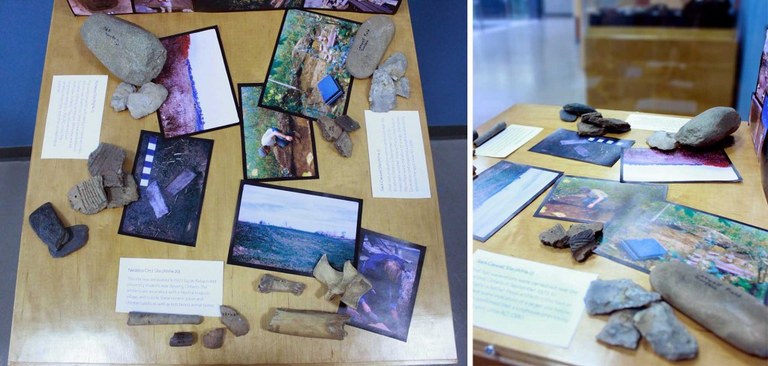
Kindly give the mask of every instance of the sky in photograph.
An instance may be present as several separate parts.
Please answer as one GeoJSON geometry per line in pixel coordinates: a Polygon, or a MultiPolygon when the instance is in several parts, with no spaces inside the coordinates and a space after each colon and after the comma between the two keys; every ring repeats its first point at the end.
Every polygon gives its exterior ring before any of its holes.
{"type": "Polygon", "coordinates": [[[308,232],[329,232],[338,235],[344,234],[346,238],[354,239],[357,229],[357,222],[358,202],[337,199],[263,187],[244,184],[238,220],[255,223],[263,221],[276,226],[286,226],[308,232]]]}
{"type": "Polygon", "coordinates": [[[189,60],[200,106],[205,124],[204,129],[210,129],[235,123],[239,120],[236,106],[233,98],[228,74],[227,74],[217,35],[214,29],[190,34],[189,60]]]}

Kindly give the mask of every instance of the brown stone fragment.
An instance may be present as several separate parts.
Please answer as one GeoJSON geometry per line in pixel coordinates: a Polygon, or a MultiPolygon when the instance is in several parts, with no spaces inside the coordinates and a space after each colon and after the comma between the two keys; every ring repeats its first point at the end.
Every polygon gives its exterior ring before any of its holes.
{"type": "Polygon", "coordinates": [[[580,223],[571,225],[567,232],[568,237],[573,236],[579,232],[586,230],[591,230],[595,236],[595,240],[599,242],[602,238],[603,230],[604,225],[598,221],[593,223],[580,223]]]}
{"type": "Polygon", "coordinates": [[[348,134],[346,132],[342,132],[338,139],[333,143],[338,153],[344,157],[350,157],[352,153],[353,146],[352,141],[348,134]]]}
{"type": "Polygon", "coordinates": [[[118,187],[123,185],[123,172],[122,167],[125,157],[125,152],[118,146],[106,143],[100,143],[96,149],[89,154],[88,163],[88,170],[91,176],[103,176],[103,187],[118,187]]]}
{"type": "Polygon", "coordinates": [[[95,176],[78,184],[70,189],[68,193],[69,202],[72,208],[84,214],[95,214],[107,207],[107,197],[103,187],[103,180],[101,176],[95,176]]]}
{"type": "Polygon", "coordinates": [[[136,183],[132,175],[123,173],[123,187],[106,187],[105,190],[108,200],[107,208],[113,208],[122,207],[139,199],[139,195],[136,183]]]}
{"type": "Polygon", "coordinates": [[[554,225],[554,226],[539,234],[539,238],[542,244],[556,248],[560,249],[568,247],[568,240],[569,238],[565,230],[562,225],[558,223],[554,225]]]}
{"type": "Polygon", "coordinates": [[[601,136],[607,132],[604,128],[591,124],[583,122],[583,118],[582,121],[577,122],[577,131],[578,135],[583,136],[601,136]]]}
{"type": "Polygon", "coordinates": [[[585,123],[591,124],[595,124],[594,120],[595,121],[603,118],[602,114],[596,111],[595,112],[583,113],[581,116],[581,121],[585,123]]]}
{"type": "Polygon", "coordinates": [[[320,117],[317,121],[320,128],[321,134],[326,141],[336,141],[343,132],[342,128],[332,119],[325,117],[320,117]]]}
{"type": "Polygon", "coordinates": [[[225,335],[226,329],[227,328],[221,327],[210,330],[203,335],[203,344],[205,348],[212,349],[217,349],[222,347],[225,335]]]}
{"type": "Polygon", "coordinates": [[[571,249],[573,258],[578,262],[583,262],[590,256],[594,248],[600,244],[595,239],[595,233],[591,230],[587,229],[579,232],[569,238],[568,245],[571,249]]]}
{"type": "Polygon", "coordinates": [[[193,345],[195,343],[196,333],[192,332],[175,332],[168,343],[172,347],[185,347],[193,345]]]}
{"type": "Polygon", "coordinates": [[[360,129],[360,124],[356,121],[347,115],[341,115],[335,119],[336,124],[340,127],[343,131],[350,132],[360,129]]]}
{"type": "Polygon", "coordinates": [[[220,310],[222,315],[221,317],[221,321],[234,335],[238,337],[246,334],[249,332],[250,328],[248,320],[244,317],[235,309],[229,306],[221,305],[220,310]]]}

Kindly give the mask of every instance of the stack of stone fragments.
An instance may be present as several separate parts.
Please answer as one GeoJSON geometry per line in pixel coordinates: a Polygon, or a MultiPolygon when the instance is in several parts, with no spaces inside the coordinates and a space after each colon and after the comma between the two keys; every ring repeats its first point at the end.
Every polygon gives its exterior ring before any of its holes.
{"type": "Polygon", "coordinates": [[[356,121],[347,115],[343,115],[333,119],[326,117],[319,117],[318,122],[321,132],[321,134],[326,141],[333,142],[338,153],[344,157],[350,157],[352,153],[353,145],[351,138],[349,136],[350,133],[359,129],[361,125],[356,121]]]}
{"type": "Polygon", "coordinates": [[[603,224],[599,223],[577,224],[571,225],[567,231],[558,223],[540,234],[539,238],[542,244],[559,249],[570,248],[573,258],[578,262],[583,262],[590,256],[593,251],[600,243],[602,239],[603,229],[603,224]]]}
{"type": "Polygon", "coordinates": [[[580,136],[601,136],[607,133],[623,133],[631,130],[630,124],[622,120],[614,118],[605,118],[597,110],[590,106],[579,103],[570,103],[563,106],[560,112],[560,119],[567,122],[573,122],[581,118],[577,123],[577,131],[580,136]]]}

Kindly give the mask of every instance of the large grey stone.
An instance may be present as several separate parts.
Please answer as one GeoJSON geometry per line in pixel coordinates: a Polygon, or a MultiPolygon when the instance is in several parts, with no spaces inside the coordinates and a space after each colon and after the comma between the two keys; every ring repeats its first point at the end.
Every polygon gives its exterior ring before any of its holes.
{"type": "Polygon", "coordinates": [[[99,175],[82,182],[71,188],[68,193],[69,202],[72,208],[84,214],[95,214],[107,207],[108,200],[103,187],[103,181],[102,176],[99,175]]]}
{"type": "Polygon", "coordinates": [[[65,227],[56,213],[54,207],[50,202],[46,202],[30,214],[28,219],[31,227],[42,241],[47,245],[55,249],[59,249],[71,239],[72,235],[71,231],[65,227]]]}
{"type": "Polygon", "coordinates": [[[633,350],[637,348],[640,338],[640,334],[634,325],[633,316],[638,311],[629,309],[613,312],[609,318],[607,323],[596,337],[598,341],[610,345],[617,346],[633,350]]]}
{"type": "Polygon", "coordinates": [[[661,296],[657,293],[653,292],[649,292],[640,286],[628,279],[610,280],[602,280],[598,279],[591,282],[584,299],[586,310],[590,315],[603,314],[607,314],[617,310],[641,307],[653,302],[661,300],[661,296]]]}
{"type": "Polygon", "coordinates": [[[167,51],[155,35],[132,23],[113,16],[98,13],[90,16],[83,24],[80,30],[81,37],[86,45],[105,67],[121,80],[137,86],[143,85],[156,77],[161,71],[167,58],[167,51]]]}
{"type": "Polygon", "coordinates": [[[123,149],[115,145],[107,143],[100,143],[96,149],[89,154],[87,165],[90,176],[103,176],[103,187],[118,187],[123,186],[123,172],[122,167],[125,157],[125,153],[123,149]]]}
{"type": "Polygon", "coordinates": [[[671,307],[663,302],[658,302],[653,304],[648,308],[638,312],[634,317],[635,326],[646,340],[650,343],[654,352],[664,358],[673,361],[691,359],[697,356],[698,350],[698,345],[696,340],[675,316],[671,307]]]}
{"type": "Polygon", "coordinates": [[[395,80],[396,80],[404,76],[407,68],[408,64],[407,60],[405,56],[402,52],[395,52],[384,61],[378,68],[385,71],[395,80]]]}
{"type": "Polygon", "coordinates": [[[366,20],[358,29],[354,37],[350,47],[350,51],[346,61],[346,68],[353,77],[360,78],[366,78],[370,77],[376,68],[393,37],[395,30],[394,24],[389,16],[377,15],[366,20]]]}
{"type": "Polygon", "coordinates": [[[238,337],[246,334],[249,332],[250,328],[248,320],[244,317],[235,309],[229,306],[221,305],[220,307],[221,317],[221,321],[234,335],[238,337]]]}
{"type": "Polygon", "coordinates": [[[166,99],[168,95],[167,89],[162,85],[149,82],[141,86],[137,93],[133,93],[128,96],[127,105],[131,115],[135,119],[140,119],[156,111],[166,99]]]}
{"type": "Polygon", "coordinates": [[[114,111],[118,112],[123,111],[127,109],[128,96],[133,93],[137,90],[135,86],[131,84],[125,82],[121,82],[117,87],[110,100],[110,105],[114,111]]]}
{"type": "Polygon", "coordinates": [[[679,262],[658,263],[651,271],[650,282],[654,290],[660,293],[664,300],[733,346],[747,353],[768,359],[768,307],[760,303],[757,299],[746,292],[711,275],[679,262]]]}
{"type": "Polygon", "coordinates": [[[373,112],[388,112],[396,107],[396,89],[394,81],[388,72],[380,68],[373,72],[373,77],[371,83],[371,87],[369,97],[370,107],[373,112]]]}
{"type": "Polygon", "coordinates": [[[677,147],[677,142],[675,139],[675,134],[664,131],[656,131],[645,140],[649,147],[655,148],[660,150],[667,151],[675,150],[677,147]]]}
{"type": "Polygon", "coordinates": [[[715,107],[707,110],[696,116],[680,128],[674,137],[680,144],[693,147],[704,147],[712,145],[722,140],[733,133],[739,128],[741,123],[739,114],[733,108],[727,107],[715,107]]]}

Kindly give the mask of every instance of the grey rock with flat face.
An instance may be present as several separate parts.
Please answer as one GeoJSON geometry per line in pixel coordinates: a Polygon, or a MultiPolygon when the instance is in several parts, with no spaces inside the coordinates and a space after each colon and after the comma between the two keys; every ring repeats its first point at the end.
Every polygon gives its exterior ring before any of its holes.
{"type": "Polygon", "coordinates": [[[410,94],[410,86],[409,79],[405,76],[403,76],[395,81],[396,94],[404,98],[409,98],[410,94]]]}
{"type": "Polygon", "coordinates": [[[127,108],[129,109],[131,116],[135,119],[140,119],[156,111],[162,104],[168,96],[168,90],[162,85],[149,82],[143,85],[142,85],[138,92],[128,95],[127,108]]]}
{"type": "Polygon", "coordinates": [[[581,121],[585,123],[594,124],[596,123],[596,121],[603,118],[602,114],[598,112],[588,112],[590,113],[585,113],[581,115],[581,121]]]}
{"type": "Polygon", "coordinates": [[[680,128],[674,137],[680,144],[693,147],[704,147],[712,145],[720,141],[735,132],[739,127],[741,123],[740,116],[733,108],[727,107],[715,107],[707,110],[696,116],[680,128]]]}
{"type": "Polygon", "coordinates": [[[125,82],[121,82],[117,87],[110,100],[110,105],[114,111],[118,112],[123,111],[127,109],[128,96],[133,93],[137,90],[135,86],[131,84],[125,82]]]}
{"type": "Polygon", "coordinates": [[[657,293],[653,292],[649,292],[640,286],[628,279],[610,280],[602,280],[598,279],[591,282],[584,299],[586,310],[590,315],[607,314],[617,310],[641,307],[653,302],[661,300],[661,296],[657,293]]]}
{"type": "Polygon", "coordinates": [[[378,68],[385,71],[392,77],[392,79],[396,80],[404,76],[407,68],[408,64],[407,60],[405,56],[402,52],[395,52],[384,61],[378,68]]]}
{"type": "Polygon", "coordinates": [[[168,343],[172,347],[185,347],[193,345],[195,343],[196,333],[192,332],[175,332],[168,343]]]}
{"type": "Polygon", "coordinates": [[[49,252],[52,257],[57,258],[65,257],[83,247],[87,243],[89,236],[89,230],[87,225],[75,225],[68,228],[72,233],[72,237],[65,245],[58,249],[48,245],[49,252]]]}
{"type": "Polygon", "coordinates": [[[582,119],[583,122],[604,128],[606,132],[621,133],[626,132],[631,130],[631,125],[625,121],[619,119],[613,118],[590,118],[586,119],[582,119]]]}
{"type": "Polygon", "coordinates": [[[204,317],[197,315],[167,314],[163,313],[130,312],[129,312],[127,325],[131,326],[150,325],[181,324],[192,324],[194,325],[203,323],[204,317]]]}
{"type": "Polygon", "coordinates": [[[366,20],[358,29],[352,41],[349,54],[346,61],[346,68],[353,77],[360,78],[365,78],[370,77],[381,60],[394,35],[395,27],[389,16],[377,15],[366,20]]]}
{"type": "Polygon", "coordinates": [[[319,117],[317,121],[319,125],[321,134],[323,138],[327,141],[336,141],[339,137],[343,131],[341,127],[332,119],[327,117],[321,116],[323,117],[319,117]]]}
{"type": "Polygon", "coordinates": [[[347,132],[351,132],[360,129],[360,124],[356,121],[347,115],[341,115],[335,119],[336,124],[343,130],[347,132]]]}
{"type": "Polygon", "coordinates": [[[123,149],[116,145],[105,143],[100,143],[96,149],[88,155],[88,170],[91,176],[103,176],[103,187],[119,187],[123,185],[123,172],[122,167],[125,157],[125,153],[123,149]]]}
{"type": "Polygon", "coordinates": [[[103,186],[103,180],[102,176],[95,176],[78,184],[70,189],[68,193],[69,202],[72,208],[84,214],[95,214],[107,207],[107,198],[103,186]]]}
{"type": "Polygon", "coordinates": [[[591,255],[593,251],[599,244],[595,236],[595,232],[586,228],[572,236],[568,240],[568,245],[571,250],[573,258],[578,262],[583,262],[591,255]]]}
{"type": "Polygon", "coordinates": [[[574,114],[579,116],[587,113],[598,112],[594,108],[588,105],[580,103],[568,103],[562,107],[563,110],[571,114],[574,114]]]}
{"type": "Polygon", "coordinates": [[[373,112],[388,112],[396,107],[396,90],[394,81],[390,74],[379,67],[373,74],[369,96],[370,107],[373,112]]]}
{"type": "Polygon", "coordinates": [[[42,241],[47,245],[55,250],[60,248],[66,244],[72,237],[71,231],[65,227],[56,213],[54,207],[50,202],[46,202],[30,214],[28,219],[31,227],[42,241]]]}
{"type": "Polygon", "coordinates": [[[234,335],[238,337],[246,334],[249,332],[250,328],[248,320],[244,317],[235,309],[229,306],[221,305],[220,310],[222,315],[221,317],[221,321],[234,335]]]}
{"type": "Polygon", "coordinates": [[[120,187],[106,187],[105,192],[107,196],[108,203],[107,204],[107,208],[114,208],[121,207],[138,200],[139,197],[137,185],[132,175],[123,173],[123,185],[120,187]]]}
{"type": "Polygon", "coordinates": [[[226,328],[222,327],[221,328],[217,328],[210,330],[203,335],[203,344],[205,348],[212,349],[216,349],[221,348],[223,344],[226,331],[226,328]]]}
{"type": "Polygon", "coordinates": [[[347,132],[342,132],[338,139],[333,143],[338,153],[344,157],[351,157],[352,153],[353,146],[352,141],[347,132]]]}
{"type": "Polygon", "coordinates": [[[583,118],[582,121],[577,122],[577,129],[578,135],[583,136],[601,136],[607,132],[604,128],[591,124],[583,122],[583,118]]]}
{"type": "Polygon", "coordinates": [[[88,48],[110,72],[123,81],[138,86],[143,85],[156,77],[161,71],[166,61],[167,51],[155,35],[132,23],[113,16],[98,13],[90,16],[83,24],[80,30],[81,37],[88,48]]]}
{"type": "Polygon", "coordinates": [[[572,122],[576,121],[579,117],[579,115],[571,113],[563,109],[562,108],[559,112],[559,116],[562,121],[568,122],[572,122]]]}
{"type": "Polygon", "coordinates": [[[554,226],[539,234],[539,238],[542,243],[547,246],[551,246],[559,249],[568,247],[568,240],[569,238],[565,230],[561,224],[557,223],[554,226]]]}
{"type": "Polygon", "coordinates": [[[609,345],[621,347],[634,350],[638,346],[640,338],[640,334],[634,325],[633,317],[637,310],[627,309],[615,312],[610,316],[607,323],[596,337],[598,341],[609,345]]]}
{"type": "Polygon", "coordinates": [[[685,360],[695,358],[698,352],[698,345],[696,340],[687,330],[680,321],[676,318],[672,309],[669,305],[663,302],[658,302],[653,304],[648,308],[638,312],[634,317],[635,326],[646,340],[650,343],[654,352],[665,359],[672,361],[685,360]]]}
{"type": "Polygon", "coordinates": [[[646,139],[646,143],[652,148],[655,148],[660,150],[667,151],[675,150],[677,147],[677,142],[675,139],[675,134],[664,131],[656,131],[646,139]]]}
{"type": "Polygon", "coordinates": [[[709,274],[680,262],[658,263],[651,271],[650,282],[654,290],[659,292],[664,300],[733,346],[747,353],[768,359],[768,308],[748,293],[709,274]]]}

